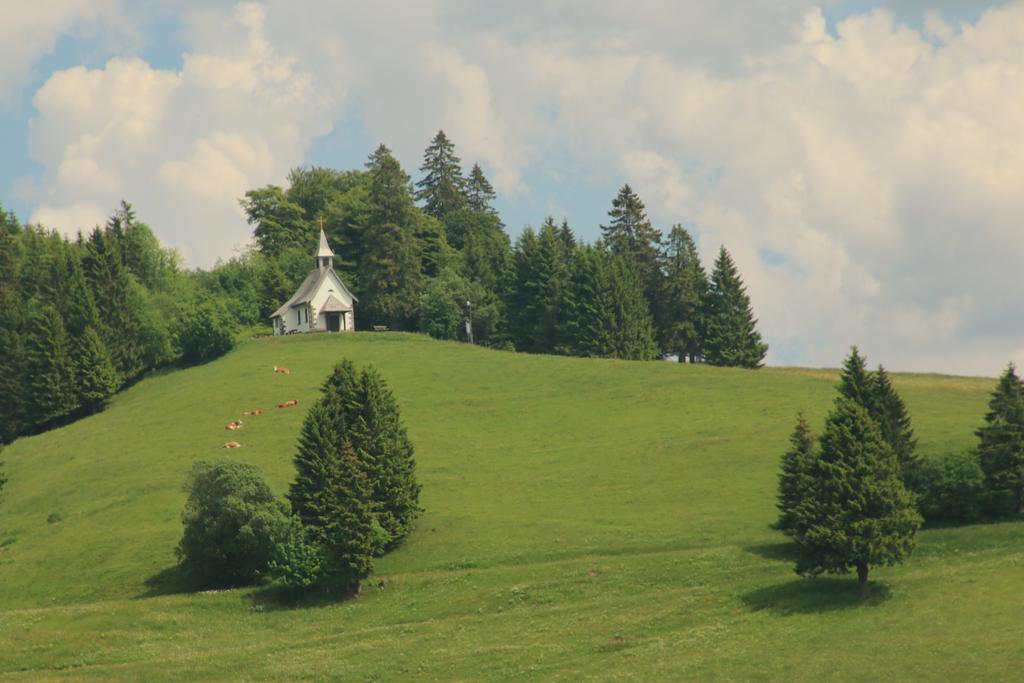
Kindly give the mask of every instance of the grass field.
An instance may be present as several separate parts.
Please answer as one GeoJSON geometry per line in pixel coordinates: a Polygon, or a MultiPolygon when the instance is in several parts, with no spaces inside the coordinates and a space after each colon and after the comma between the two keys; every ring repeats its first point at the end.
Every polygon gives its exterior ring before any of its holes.
{"type": "MultiPolygon", "coordinates": [[[[875,598],[861,604],[852,578],[798,579],[783,536],[772,531],[776,469],[798,410],[819,430],[834,395],[834,372],[792,369],[746,370],[519,355],[396,334],[299,336],[251,341],[211,365],[149,377],[115,398],[108,411],[53,432],[19,441],[1,455],[10,483],[0,507],[0,676],[12,678],[449,680],[472,679],[729,679],[799,680],[1019,679],[1024,658],[1024,524],[1007,523],[923,531],[917,551],[903,567],[872,570],[875,598]],[[193,460],[227,456],[259,464],[278,493],[286,491],[298,428],[326,373],[342,357],[377,366],[394,390],[416,449],[425,513],[406,545],[380,561],[363,597],[350,603],[324,600],[297,609],[279,604],[259,589],[176,595],[170,577],[184,497],[180,487],[193,460]],[[254,406],[268,410],[233,434],[223,426],[254,406]],[[272,405],[294,397],[300,407],[276,411],[272,405]],[[228,439],[244,444],[232,452],[219,448],[228,439]],[[291,375],[275,375],[272,365],[288,366],[291,375]]],[[[914,375],[893,378],[911,411],[923,454],[966,447],[982,418],[993,380],[914,375]]]]}

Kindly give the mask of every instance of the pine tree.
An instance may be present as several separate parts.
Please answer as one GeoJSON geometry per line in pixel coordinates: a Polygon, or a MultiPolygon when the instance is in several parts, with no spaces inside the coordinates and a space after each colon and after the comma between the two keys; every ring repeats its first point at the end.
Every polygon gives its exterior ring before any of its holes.
{"type": "Polygon", "coordinates": [[[988,486],[991,490],[1008,492],[1013,496],[1018,514],[1024,514],[1024,389],[1012,362],[1000,377],[989,403],[989,410],[985,417],[985,424],[975,432],[980,440],[978,451],[981,468],[985,474],[988,486]]]}
{"type": "Polygon", "coordinates": [[[600,246],[580,245],[574,250],[563,304],[564,314],[558,336],[558,353],[588,357],[606,357],[611,355],[611,343],[608,335],[613,323],[608,276],[607,256],[600,246]]]}
{"type": "Polygon", "coordinates": [[[915,452],[917,442],[914,436],[910,418],[903,401],[893,386],[886,370],[880,364],[873,376],[873,393],[870,411],[879,424],[882,437],[888,443],[895,453],[904,484],[909,487],[921,463],[921,458],[915,452]]]}
{"type": "Polygon", "coordinates": [[[377,372],[371,368],[362,372],[359,381],[358,399],[360,410],[349,431],[351,444],[360,462],[364,465],[370,482],[372,506],[376,519],[389,537],[385,549],[397,546],[404,540],[420,510],[418,503],[420,487],[416,482],[413,447],[401,422],[399,410],[393,395],[377,372]]]}
{"type": "Polygon", "coordinates": [[[518,350],[533,353],[552,353],[558,344],[557,334],[560,324],[560,304],[568,276],[568,256],[558,237],[555,223],[549,217],[538,234],[529,228],[522,233],[513,252],[513,278],[508,305],[509,329],[512,340],[518,350]]]}
{"type": "Polygon", "coordinates": [[[128,380],[144,370],[144,362],[140,339],[142,332],[141,311],[137,310],[131,292],[131,276],[124,267],[119,245],[113,235],[97,229],[90,234],[83,257],[83,267],[92,292],[101,323],[97,330],[101,334],[120,375],[128,380]]]}
{"type": "Polygon", "coordinates": [[[425,175],[417,184],[416,200],[424,202],[423,210],[428,214],[442,220],[450,212],[462,207],[465,203],[465,183],[460,165],[461,161],[455,154],[453,144],[448,138],[440,129],[424,152],[424,161],[420,169],[425,175]]]}
{"type": "Polygon", "coordinates": [[[288,496],[293,512],[308,531],[309,538],[316,546],[325,543],[325,529],[328,522],[329,474],[332,462],[338,458],[339,444],[343,438],[336,428],[336,421],[325,401],[320,401],[311,407],[305,418],[300,432],[297,452],[293,460],[297,475],[290,487],[288,496]]]}
{"type": "Polygon", "coordinates": [[[653,227],[647,216],[644,204],[629,184],[625,183],[612,203],[612,208],[609,212],[610,224],[600,226],[606,247],[613,255],[626,258],[632,262],[631,267],[636,270],[643,294],[647,300],[649,310],[654,314],[660,307],[659,303],[661,279],[659,259],[660,232],[653,227]]]}
{"type": "Polygon", "coordinates": [[[497,211],[490,205],[496,197],[493,187],[486,177],[478,164],[474,164],[469,177],[466,182],[465,201],[467,208],[476,211],[495,215],[497,211]]]}
{"type": "Polygon", "coordinates": [[[345,441],[337,455],[326,463],[324,481],[325,490],[323,515],[324,523],[320,530],[321,545],[325,560],[322,568],[327,577],[342,588],[358,592],[359,582],[372,571],[375,551],[379,544],[371,499],[372,486],[351,445],[345,441]]]}
{"type": "Polygon", "coordinates": [[[109,355],[99,336],[91,325],[72,340],[71,344],[75,382],[75,402],[81,408],[88,412],[99,410],[118,389],[120,381],[109,355]]]}
{"type": "Polygon", "coordinates": [[[22,385],[24,389],[26,421],[33,426],[45,425],[72,412],[76,408],[75,395],[74,370],[70,355],[69,342],[61,315],[51,304],[41,305],[34,301],[29,303],[32,310],[25,342],[25,361],[22,385]]]}
{"type": "Polygon", "coordinates": [[[864,408],[871,416],[876,417],[875,400],[878,390],[875,384],[875,376],[867,370],[866,361],[855,345],[844,361],[840,376],[839,393],[864,408]]]}
{"type": "Polygon", "coordinates": [[[14,326],[8,322],[13,318],[11,309],[0,309],[0,356],[3,360],[0,364],[0,443],[6,443],[11,441],[26,429],[24,377],[23,373],[24,357],[22,338],[14,326]]]}
{"type": "Polygon", "coordinates": [[[756,330],[756,323],[747,293],[732,258],[723,246],[716,261],[711,280],[705,312],[706,331],[704,341],[704,355],[706,362],[713,365],[757,368],[761,366],[768,347],[756,330]]]}
{"type": "Polygon", "coordinates": [[[641,282],[631,262],[621,257],[617,258],[612,256],[608,271],[608,298],[612,320],[608,332],[609,355],[616,358],[631,360],[650,360],[657,357],[657,347],[654,337],[654,329],[646,298],[643,295],[641,282]]]}
{"type": "Polygon", "coordinates": [[[877,425],[864,408],[841,395],[827,421],[820,441],[818,457],[813,459],[809,472],[810,487],[794,516],[793,529],[799,552],[796,570],[803,575],[816,575],[823,572],[842,574],[855,567],[862,598],[869,597],[868,574],[871,566],[897,564],[913,551],[915,534],[922,521],[914,506],[913,498],[903,486],[896,457],[881,435],[877,425]]]}
{"type": "Polygon", "coordinates": [[[702,355],[704,323],[703,307],[708,291],[708,282],[694,242],[688,231],[679,224],[672,226],[662,258],[665,276],[660,299],[661,309],[657,319],[659,323],[659,343],[664,351],[676,354],[680,362],[688,360],[695,363],[702,355]]]}
{"type": "Polygon", "coordinates": [[[799,506],[808,495],[812,483],[809,479],[809,474],[815,455],[814,444],[810,428],[801,412],[794,430],[790,437],[790,448],[782,457],[778,486],[777,507],[781,513],[773,527],[788,534],[792,534],[796,525],[796,517],[799,506]]]}

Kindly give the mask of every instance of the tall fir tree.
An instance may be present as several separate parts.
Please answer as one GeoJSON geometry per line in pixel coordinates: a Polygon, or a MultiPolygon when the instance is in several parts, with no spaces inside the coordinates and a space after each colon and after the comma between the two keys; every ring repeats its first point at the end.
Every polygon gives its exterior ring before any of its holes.
{"type": "Polygon", "coordinates": [[[77,336],[72,339],[70,346],[72,352],[75,387],[75,402],[84,412],[92,413],[102,408],[119,387],[120,381],[106,348],[93,327],[88,326],[77,336]]]}
{"type": "Polygon", "coordinates": [[[465,185],[465,206],[472,210],[493,215],[497,213],[491,204],[497,196],[493,187],[486,177],[478,164],[474,164],[465,185]]]}
{"type": "Polygon", "coordinates": [[[609,355],[616,358],[631,360],[651,360],[657,357],[657,347],[654,335],[654,329],[646,298],[644,297],[640,278],[631,261],[626,258],[612,256],[609,264],[608,275],[608,297],[612,320],[608,332],[609,355]]]}
{"type": "Polygon", "coordinates": [[[122,377],[129,379],[140,373],[144,367],[143,351],[140,341],[142,330],[141,312],[136,308],[136,301],[131,295],[131,276],[123,265],[120,247],[112,233],[96,229],[90,234],[83,257],[83,266],[101,321],[97,331],[104,335],[103,340],[110,352],[116,368],[122,377]]]}
{"type": "Polygon", "coordinates": [[[871,566],[885,565],[890,566],[903,561],[914,549],[916,532],[923,521],[915,508],[913,498],[903,485],[895,455],[882,437],[877,424],[862,406],[841,395],[828,418],[819,445],[819,451],[809,470],[809,489],[795,512],[792,529],[800,553],[795,570],[802,575],[816,575],[823,572],[843,574],[855,568],[862,599],[870,596],[868,577],[871,566]]]}
{"type": "Polygon", "coordinates": [[[363,294],[361,319],[371,324],[385,324],[398,329],[410,329],[415,327],[415,318],[420,294],[424,285],[421,269],[421,246],[415,235],[415,209],[410,198],[408,178],[394,157],[387,155],[381,159],[378,167],[372,173],[372,181],[370,193],[371,221],[366,230],[367,249],[361,263],[361,279],[363,294]]]}
{"type": "Polygon", "coordinates": [[[756,323],[748,296],[737,269],[730,255],[723,245],[720,250],[712,273],[705,311],[705,333],[703,349],[705,361],[713,365],[757,368],[761,366],[768,347],[762,340],[756,329],[756,323]]]}
{"type": "Polygon", "coordinates": [[[322,545],[325,541],[325,529],[328,523],[329,493],[329,472],[332,461],[336,460],[340,452],[339,445],[343,438],[336,428],[336,420],[328,404],[324,400],[312,405],[305,418],[300,433],[297,451],[293,461],[296,471],[295,479],[290,486],[288,496],[293,512],[300,520],[310,540],[316,545],[322,545]]]}
{"type": "Polygon", "coordinates": [[[70,353],[69,340],[64,327],[63,318],[53,306],[33,300],[29,305],[32,310],[29,321],[25,345],[23,382],[27,421],[33,426],[45,426],[70,413],[76,408],[74,369],[70,353]]]}
{"type": "Polygon", "coordinates": [[[704,330],[704,303],[707,297],[708,281],[695,244],[689,232],[679,224],[672,226],[662,257],[664,276],[660,305],[658,337],[659,344],[664,351],[676,354],[680,362],[687,360],[695,363],[702,357],[704,330]]]}
{"type": "Polygon", "coordinates": [[[10,309],[0,309],[0,357],[3,361],[0,365],[0,443],[10,442],[27,428],[26,419],[26,406],[23,369],[24,365],[24,352],[21,336],[12,323],[13,316],[10,309]]]}
{"type": "Polygon", "coordinates": [[[978,454],[981,467],[985,475],[989,490],[1008,492],[1012,497],[1018,514],[1024,514],[1024,388],[1011,362],[1000,377],[990,399],[988,412],[985,416],[985,424],[975,432],[979,439],[978,454]]]}
{"type": "Polygon", "coordinates": [[[893,386],[888,373],[880,364],[873,378],[873,392],[870,411],[879,424],[882,436],[894,451],[904,484],[909,488],[922,462],[921,457],[915,453],[917,442],[914,436],[910,416],[902,399],[893,386]]]}
{"type": "Polygon", "coordinates": [[[513,252],[513,283],[509,291],[510,297],[507,305],[510,335],[517,350],[535,353],[549,353],[554,352],[558,342],[557,334],[560,326],[560,304],[568,276],[568,256],[557,234],[558,229],[550,218],[545,221],[538,234],[529,228],[522,233],[513,252]]]}
{"type": "Polygon", "coordinates": [[[810,428],[803,414],[799,413],[795,428],[790,437],[790,448],[782,457],[778,484],[777,507],[780,514],[773,526],[787,534],[793,534],[796,527],[797,512],[804,499],[810,495],[811,482],[809,473],[816,455],[815,446],[810,428]]]}
{"type": "Polygon", "coordinates": [[[416,200],[423,202],[423,210],[428,214],[442,221],[449,212],[462,208],[465,203],[465,182],[460,165],[461,161],[455,154],[454,145],[445,134],[443,130],[439,130],[424,153],[424,161],[420,169],[424,176],[416,185],[417,190],[415,196],[416,200]]]}
{"type": "Polygon", "coordinates": [[[573,249],[562,305],[563,313],[558,334],[558,353],[590,357],[605,357],[611,354],[609,334],[613,321],[608,278],[607,256],[601,246],[579,245],[573,249]]]}
{"type": "Polygon", "coordinates": [[[876,377],[867,369],[866,360],[857,347],[853,345],[848,355],[844,360],[840,375],[840,382],[838,388],[840,394],[860,405],[868,411],[869,415],[875,416],[875,398],[878,392],[875,383],[876,377]]]}
{"type": "Polygon", "coordinates": [[[328,580],[344,589],[358,591],[359,582],[372,571],[375,551],[379,544],[371,499],[372,486],[350,443],[344,441],[337,456],[327,462],[325,472],[324,524],[320,533],[324,559],[322,568],[328,580]]]}
{"type": "Polygon", "coordinates": [[[661,275],[659,257],[661,234],[651,223],[646,213],[645,205],[628,183],[623,185],[613,202],[609,215],[609,224],[601,226],[603,240],[607,248],[613,255],[630,259],[632,268],[636,270],[643,294],[647,300],[649,309],[653,316],[660,307],[659,300],[661,293],[661,275]]]}

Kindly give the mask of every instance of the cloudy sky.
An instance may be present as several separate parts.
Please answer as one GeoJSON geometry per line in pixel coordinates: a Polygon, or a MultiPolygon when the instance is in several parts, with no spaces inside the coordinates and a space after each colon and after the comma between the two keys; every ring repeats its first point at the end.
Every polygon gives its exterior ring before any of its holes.
{"type": "Polygon", "coordinates": [[[484,4],[470,0],[356,3],[282,0],[243,3],[157,0],[0,0],[0,203],[23,219],[71,232],[100,223],[122,197],[191,265],[205,267],[244,248],[250,233],[236,202],[249,188],[283,181],[289,168],[306,164],[357,168],[380,140],[389,145],[414,177],[423,149],[438,127],[449,133],[465,163],[480,162],[500,193],[499,207],[512,235],[550,214],[566,218],[584,238],[595,239],[618,186],[631,182],[659,227],[683,222],[696,236],[707,260],[724,242],[742,269],[774,364],[836,366],[851,343],[891,368],[995,375],[1010,358],[1024,364],[1024,282],[1018,260],[1024,252],[1024,2],[806,2],[794,0],[735,3],[674,0],[606,3],[577,0],[484,4]]]}

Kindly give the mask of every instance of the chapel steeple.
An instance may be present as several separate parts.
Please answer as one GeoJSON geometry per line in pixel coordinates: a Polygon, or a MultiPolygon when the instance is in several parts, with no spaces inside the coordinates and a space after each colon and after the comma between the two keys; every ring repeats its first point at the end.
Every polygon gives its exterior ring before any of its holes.
{"type": "Polygon", "coordinates": [[[318,269],[322,272],[326,270],[333,269],[333,259],[334,255],[328,244],[326,236],[323,227],[323,220],[321,217],[320,222],[320,227],[319,248],[316,256],[318,269]]]}

